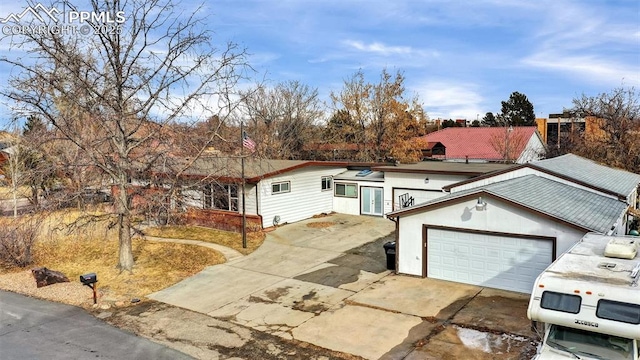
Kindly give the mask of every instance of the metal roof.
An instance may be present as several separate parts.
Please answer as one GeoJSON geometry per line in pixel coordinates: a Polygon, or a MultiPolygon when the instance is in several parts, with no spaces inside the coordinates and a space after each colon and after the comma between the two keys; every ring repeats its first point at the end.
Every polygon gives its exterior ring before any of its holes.
{"type": "Polygon", "coordinates": [[[472,189],[461,191],[417,205],[390,213],[389,216],[396,216],[405,213],[419,212],[422,208],[427,209],[433,205],[465,197],[471,195],[484,193],[507,201],[585,229],[601,233],[608,232],[627,208],[624,202],[589,191],[584,190],[533,174],[503,181],[472,189]]]}
{"type": "Polygon", "coordinates": [[[580,181],[593,186],[607,190],[626,197],[640,184],[640,175],[623,170],[609,167],[599,164],[593,161],[573,154],[567,154],[561,156],[530,163],[532,167],[539,168],[580,181]]]}
{"type": "Polygon", "coordinates": [[[451,127],[427,134],[420,138],[430,142],[441,142],[446,148],[445,159],[481,159],[493,161],[499,161],[504,159],[504,155],[498,150],[494,143],[498,141],[504,142],[507,139],[512,139],[512,147],[511,151],[515,157],[513,160],[517,160],[525,150],[530,139],[534,136],[540,136],[536,134],[537,127],[533,126],[525,126],[521,127],[514,127],[509,129],[502,127],[451,127]]]}

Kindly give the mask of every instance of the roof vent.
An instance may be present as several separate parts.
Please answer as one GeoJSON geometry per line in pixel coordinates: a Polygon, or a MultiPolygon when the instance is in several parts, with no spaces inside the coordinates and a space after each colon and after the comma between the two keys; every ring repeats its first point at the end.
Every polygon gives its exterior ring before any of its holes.
{"type": "Polygon", "coordinates": [[[632,259],[636,257],[638,249],[638,241],[634,239],[614,238],[608,242],[605,248],[604,255],[611,258],[632,259]]]}

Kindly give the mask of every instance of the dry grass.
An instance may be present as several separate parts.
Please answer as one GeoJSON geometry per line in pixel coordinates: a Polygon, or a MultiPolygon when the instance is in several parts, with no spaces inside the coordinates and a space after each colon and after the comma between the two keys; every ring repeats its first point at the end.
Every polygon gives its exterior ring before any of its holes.
{"type": "Polygon", "coordinates": [[[219,253],[213,250],[197,246],[167,243],[153,243],[138,239],[133,239],[133,251],[136,264],[132,273],[119,271],[116,267],[118,248],[117,240],[91,240],[79,238],[74,240],[69,237],[65,239],[39,243],[36,247],[36,264],[64,272],[73,282],[82,274],[92,272],[97,273],[99,288],[108,296],[115,298],[129,298],[136,297],[141,298],[151,293],[167,287],[187,277],[195,274],[207,266],[225,262],[225,258],[219,253]]]}
{"type": "MultiPolygon", "coordinates": [[[[0,186],[0,200],[4,200],[13,199],[13,191],[12,187],[8,186],[0,186]]],[[[26,197],[31,194],[30,191],[31,191],[29,187],[25,186],[21,186],[17,188],[17,197],[20,198],[26,197]]]]}
{"type": "Polygon", "coordinates": [[[144,230],[145,234],[149,236],[168,238],[197,240],[222,245],[236,250],[245,255],[249,254],[256,250],[264,241],[266,235],[262,232],[253,232],[247,233],[247,248],[242,248],[242,236],[238,233],[219,230],[210,228],[195,226],[163,226],[150,228],[144,230]]]}
{"type": "Polygon", "coordinates": [[[327,228],[332,226],[335,225],[335,222],[311,222],[306,224],[306,226],[310,228],[327,228]]]}
{"type": "MultiPolygon", "coordinates": [[[[71,284],[57,284],[38,289],[35,288],[35,281],[25,269],[0,269],[0,288],[77,305],[87,305],[85,296],[85,303],[78,304],[78,299],[92,290],[78,286],[80,274],[96,272],[98,280],[98,290],[102,302],[128,301],[132,298],[144,299],[146,295],[172,285],[187,277],[195,274],[208,266],[225,262],[225,258],[218,251],[198,246],[168,243],[157,243],[136,239],[132,241],[135,265],[132,273],[119,271],[116,267],[118,256],[118,244],[116,230],[108,228],[109,222],[108,218],[82,225],[69,234],[61,224],[68,224],[84,215],[76,211],[64,211],[49,215],[43,226],[41,238],[34,247],[34,263],[28,269],[41,266],[62,272],[71,280],[71,284]],[[61,287],[57,293],[47,288],[61,287]],[[61,297],[60,292],[70,292],[61,297]]],[[[0,219],[0,227],[4,221],[16,221],[11,218],[0,219]]],[[[99,216],[103,214],[96,212],[91,215],[99,216]]]]}

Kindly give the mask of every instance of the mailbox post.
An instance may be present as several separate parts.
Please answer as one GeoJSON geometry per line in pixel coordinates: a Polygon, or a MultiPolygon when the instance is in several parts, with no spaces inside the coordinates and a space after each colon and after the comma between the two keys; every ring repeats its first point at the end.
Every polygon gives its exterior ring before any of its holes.
{"type": "Polygon", "coordinates": [[[84,285],[88,286],[89,287],[93,290],[93,303],[96,304],[97,302],[96,286],[97,280],[97,275],[94,273],[87,273],[89,274],[80,275],[80,282],[84,285]]]}

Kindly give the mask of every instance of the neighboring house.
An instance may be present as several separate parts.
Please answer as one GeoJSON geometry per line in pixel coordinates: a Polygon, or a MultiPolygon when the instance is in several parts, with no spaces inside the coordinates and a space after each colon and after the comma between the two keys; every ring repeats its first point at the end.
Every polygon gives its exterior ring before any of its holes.
{"type": "Polygon", "coordinates": [[[10,175],[5,173],[8,171],[7,167],[9,166],[8,162],[11,157],[15,154],[17,150],[17,146],[9,146],[1,147],[7,144],[0,144],[0,179],[4,179],[10,175]]]}
{"type": "MultiPolygon", "coordinates": [[[[545,157],[546,149],[544,143],[535,126],[528,127],[450,127],[425,135],[419,139],[429,144],[440,143],[444,149],[444,155],[435,152],[430,158],[452,161],[525,163],[538,160],[545,157]]],[[[429,154],[430,149],[423,149],[423,153],[429,154]]]]}
{"type": "Polygon", "coordinates": [[[565,156],[517,166],[483,175],[445,187],[449,195],[421,204],[391,212],[387,216],[396,222],[397,252],[397,272],[529,293],[536,277],[557,257],[578,241],[588,232],[607,234],[624,234],[630,205],[637,206],[637,191],[640,175],[606,167],[574,155],[565,156]]]}

